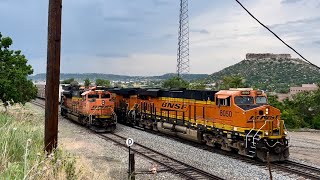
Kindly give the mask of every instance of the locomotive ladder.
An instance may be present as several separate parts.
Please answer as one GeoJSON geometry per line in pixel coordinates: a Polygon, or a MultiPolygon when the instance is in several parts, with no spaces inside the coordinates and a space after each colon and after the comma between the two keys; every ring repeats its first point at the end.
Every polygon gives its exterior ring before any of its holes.
{"type": "Polygon", "coordinates": [[[253,127],[246,136],[246,149],[248,149],[248,153],[247,156],[251,157],[251,158],[255,156],[256,154],[256,146],[257,142],[259,142],[261,138],[258,134],[265,125],[266,127],[267,122],[271,121],[273,120],[265,120],[264,124],[257,130],[255,134],[251,134],[255,128],[256,124],[255,125],[255,120],[253,120],[253,127]],[[248,145],[248,138],[252,138],[252,142],[248,145]]]}
{"type": "Polygon", "coordinates": [[[98,107],[96,107],[93,112],[89,114],[89,124],[91,127],[92,123],[92,115],[94,114],[98,107]]]}

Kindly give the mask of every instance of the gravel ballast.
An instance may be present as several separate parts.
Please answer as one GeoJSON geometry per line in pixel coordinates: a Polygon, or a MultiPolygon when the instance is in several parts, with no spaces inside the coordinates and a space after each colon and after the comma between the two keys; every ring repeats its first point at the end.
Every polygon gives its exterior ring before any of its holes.
{"type": "Polygon", "coordinates": [[[291,132],[289,133],[290,137],[289,147],[290,155],[290,160],[295,161],[309,165],[319,168],[320,168],[320,157],[319,153],[320,149],[320,131],[312,131],[310,132],[291,132]]]}
{"type": "MultiPolygon", "coordinates": [[[[121,147],[114,143],[100,138],[90,131],[81,126],[76,124],[69,120],[63,118],[59,118],[59,130],[58,139],[59,147],[61,147],[77,158],[76,159],[81,165],[81,169],[87,174],[84,176],[88,179],[110,180],[111,179],[128,179],[128,153],[127,148],[121,147]]],[[[160,180],[175,179],[182,179],[178,176],[168,172],[161,172],[156,175],[150,174],[149,170],[151,166],[151,161],[136,155],[135,160],[137,174],[136,176],[136,180],[156,179],[160,180]]],[[[44,110],[39,107],[31,105],[41,114],[44,116],[44,110]]]]}
{"type": "MultiPolygon", "coordinates": [[[[267,168],[260,167],[233,159],[222,155],[206,151],[171,139],[159,136],[122,125],[118,125],[116,132],[116,134],[126,137],[132,138],[137,142],[155,150],[159,151],[171,157],[218,176],[227,179],[269,179],[269,173],[267,168]]],[[[281,175],[280,173],[273,172],[273,179],[291,179],[295,177],[295,176],[290,177],[281,175]]]]}

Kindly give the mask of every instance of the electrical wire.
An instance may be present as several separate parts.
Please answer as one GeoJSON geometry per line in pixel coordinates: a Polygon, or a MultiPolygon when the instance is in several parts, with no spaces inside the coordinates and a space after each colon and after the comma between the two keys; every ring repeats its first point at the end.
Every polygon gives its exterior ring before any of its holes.
{"type": "Polygon", "coordinates": [[[304,57],[297,51],[289,45],[283,40],[275,33],[271,30],[265,25],[258,20],[250,11],[245,8],[239,0],[235,0],[247,13],[261,25],[265,28],[270,32],[279,40],[289,48],[295,52],[297,54],[304,60],[309,64],[319,69],[320,69],[320,67],[312,63],[304,57]]]}

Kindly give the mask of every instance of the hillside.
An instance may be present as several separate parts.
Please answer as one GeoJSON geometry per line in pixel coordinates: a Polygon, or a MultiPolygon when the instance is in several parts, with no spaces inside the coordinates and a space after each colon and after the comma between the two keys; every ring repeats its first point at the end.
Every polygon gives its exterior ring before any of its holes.
{"type": "Polygon", "coordinates": [[[250,60],[244,60],[236,64],[226,68],[218,72],[214,73],[209,76],[209,80],[213,81],[218,82],[226,76],[242,76],[245,80],[245,84],[251,87],[255,87],[271,91],[288,91],[289,87],[296,85],[300,86],[301,84],[310,83],[315,83],[320,82],[320,71],[314,67],[311,66],[299,59],[262,59],[256,60],[252,59],[250,60]]]}
{"type": "MultiPolygon", "coordinates": [[[[85,73],[79,74],[81,73],[76,74],[72,73],[61,73],[60,78],[62,80],[72,78],[81,81],[87,78],[92,79],[90,80],[99,79],[107,79],[113,81],[140,81],[147,80],[156,81],[165,80],[175,75],[176,74],[170,73],[159,76],[135,76],[117,75],[113,74],[93,73],[85,73]]],[[[208,77],[208,74],[185,74],[187,75],[183,75],[184,79],[190,81],[194,80],[201,79],[208,77]]],[[[40,73],[42,74],[37,74],[33,76],[29,76],[29,78],[35,81],[45,81],[46,79],[46,74],[44,73],[40,73]]]]}

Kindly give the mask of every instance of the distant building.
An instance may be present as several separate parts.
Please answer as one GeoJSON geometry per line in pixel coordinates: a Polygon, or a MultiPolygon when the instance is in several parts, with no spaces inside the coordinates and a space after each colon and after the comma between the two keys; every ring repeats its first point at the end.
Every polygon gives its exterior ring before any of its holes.
{"type": "Polygon", "coordinates": [[[301,92],[312,91],[318,90],[319,87],[315,84],[302,84],[302,87],[290,87],[289,97],[290,96],[292,96],[293,95],[301,92]]]}

